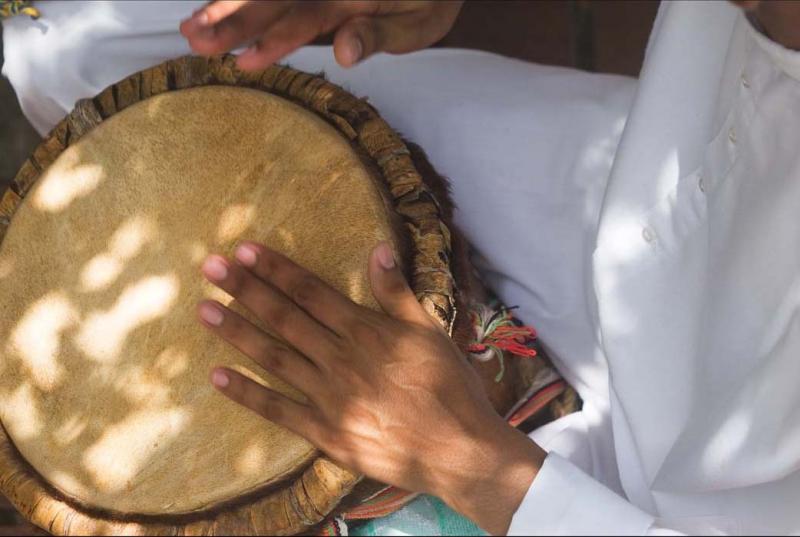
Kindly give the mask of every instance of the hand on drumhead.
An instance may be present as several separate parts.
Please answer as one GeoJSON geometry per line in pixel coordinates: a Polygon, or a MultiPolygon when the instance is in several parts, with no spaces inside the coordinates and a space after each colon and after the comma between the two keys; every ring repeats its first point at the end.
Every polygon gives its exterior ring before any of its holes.
{"type": "Polygon", "coordinates": [[[279,343],[240,315],[216,302],[208,301],[198,305],[202,323],[267,370],[304,393],[309,401],[304,405],[272,391],[231,370],[217,367],[211,374],[212,384],[228,397],[311,441],[334,460],[374,479],[409,490],[436,495],[492,533],[504,532],[544,458],[544,452],[524,435],[508,426],[494,411],[476,374],[443,329],[423,310],[395,262],[391,248],[383,242],[372,253],[369,270],[374,295],[384,313],[359,306],[289,259],[263,246],[250,242],[240,245],[233,259],[210,255],[202,267],[205,277],[237,300],[287,343],[279,343]]]}
{"type": "Polygon", "coordinates": [[[311,42],[319,36],[334,33],[334,52],[337,62],[344,67],[349,67],[377,52],[404,53],[430,46],[443,37],[453,24],[464,0],[432,1],[339,1],[335,2],[300,0],[263,1],[255,0],[217,0],[200,9],[190,18],[182,22],[180,30],[196,53],[207,55],[222,53],[244,46],[249,47],[238,59],[239,67],[248,70],[265,68],[298,48],[311,42]]]}

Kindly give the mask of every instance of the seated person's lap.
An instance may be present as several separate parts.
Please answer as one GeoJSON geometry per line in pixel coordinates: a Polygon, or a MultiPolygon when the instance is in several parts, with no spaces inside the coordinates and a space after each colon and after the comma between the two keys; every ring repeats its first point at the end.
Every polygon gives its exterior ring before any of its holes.
{"type": "MultiPolygon", "coordinates": [[[[520,306],[519,317],[538,326],[554,357],[595,351],[590,316],[588,268],[599,209],[611,161],[635,85],[631,79],[536,65],[475,51],[436,49],[403,56],[379,55],[348,71],[338,68],[328,47],[307,47],[286,60],[299,69],[323,72],[358,95],[368,96],[391,125],[424,148],[439,171],[451,179],[458,212],[457,223],[485,261],[480,264],[488,282],[507,304],[520,306]]],[[[193,9],[191,3],[164,3],[156,12],[124,3],[94,3],[52,2],[39,23],[11,19],[5,26],[7,73],[40,131],[59,119],[78,98],[90,96],[123,76],[188,51],[187,45],[177,31],[179,20],[193,9]]]]}

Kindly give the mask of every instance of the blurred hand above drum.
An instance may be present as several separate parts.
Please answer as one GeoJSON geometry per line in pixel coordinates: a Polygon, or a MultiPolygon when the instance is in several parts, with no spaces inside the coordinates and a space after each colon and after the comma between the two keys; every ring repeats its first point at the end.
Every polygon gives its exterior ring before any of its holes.
{"type": "Polygon", "coordinates": [[[477,376],[447,334],[423,309],[397,266],[390,247],[383,242],[372,252],[369,269],[373,293],[385,314],[355,304],[309,272],[262,245],[246,242],[239,246],[233,259],[210,255],[202,267],[207,279],[228,293],[289,344],[282,344],[235,312],[214,301],[201,302],[198,312],[203,324],[267,370],[304,393],[309,401],[303,404],[276,393],[234,371],[218,367],[210,374],[213,385],[233,400],[304,437],[341,464],[369,477],[407,490],[435,494],[491,533],[504,533],[544,459],[545,453],[524,435],[507,425],[494,411],[477,376]]]}
{"type": "Polygon", "coordinates": [[[333,33],[334,54],[338,63],[344,67],[349,67],[377,52],[403,53],[421,49],[431,45],[442,38],[451,28],[460,10],[463,0],[431,1],[341,1],[336,2],[299,0],[264,1],[252,0],[216,0],[194,13],[192,17],[182,22],[180,30],[196,53],[207,55],[219,54],[244,46],[249,47],[238,59],[238,66],[246,70],[262,69],[322,35],[333,33]]]}

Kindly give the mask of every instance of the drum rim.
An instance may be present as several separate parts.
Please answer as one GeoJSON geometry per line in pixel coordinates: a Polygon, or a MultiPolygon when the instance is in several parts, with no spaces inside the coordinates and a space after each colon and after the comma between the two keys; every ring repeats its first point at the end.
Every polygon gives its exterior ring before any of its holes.
{"type": "MultiPolygon", "coordinates": [[[[207,58],[188,56],[175,59],[136,73],[107,88],[95,97],[79,101],[74,110],[49,133],[24,164],[0,200],[0,245],[13,219],[14,213],[43,172],[64,150],[106,119],[136,103],[161,93],[212,85],[251,88],[280,96],[300,105],[330,123],[362,154],[369,158],[380,173],[389,193],[389,200],[410,231],[413,253],[409,262],[412,287],[423,307],[451,334],[456,315],[457,290],[451,267],[452,252],[451,235],[441,207],[414,164],[409,149],[400,137],[369,104],[320,76],[277,65],[255,72],[243,72],[237,69],[232,54],[207,58]]],[[[0,422],[0,490],[29,521],[54,534],[264,534],[285,535],[299,533],[323,521],[361,480],[361,476],[339,466],[321,454],[289,484],[282,489],[268,488],[235,505],[220,504],[188,515],[147,516],[132,514],[119,515],[82,506],[58,492],[23,459],[0,422]]]]}

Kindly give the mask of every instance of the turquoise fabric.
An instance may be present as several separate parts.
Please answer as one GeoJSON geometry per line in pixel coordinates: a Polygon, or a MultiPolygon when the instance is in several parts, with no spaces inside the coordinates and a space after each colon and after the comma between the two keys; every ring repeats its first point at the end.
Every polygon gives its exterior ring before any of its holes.
{"type": "Polygon", "coordinates": [[[397,512],[385,517],[377,519],[358,525],[352,523],[349,534],[356,536],[402,536],[419,535],[442,536],[458,535],[469,536],[483,536],[488,535],[469,520],[451,509],[442,501],[434,497],[424,495],[419,497],[397,512]]]}

